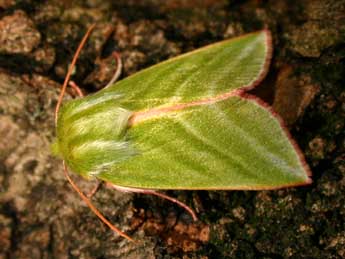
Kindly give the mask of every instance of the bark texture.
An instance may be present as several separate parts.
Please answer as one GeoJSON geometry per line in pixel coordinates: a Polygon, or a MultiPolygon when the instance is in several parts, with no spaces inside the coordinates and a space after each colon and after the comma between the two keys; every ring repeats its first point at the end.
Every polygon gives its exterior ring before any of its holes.
{"type": "MultiPolygon", "coordinates": [[[[6,0],[0,3],[0,258],[204,258],[345,258],[345,88],[345,0],[260,1],[170,0],[66,1],[6,0]],[[120,193],[103,185],[93,198],[95,205],[113,222],[140,242],[136,245],[116,236],[96,218],[71,189],[64,178],[61,161],[50,155],[50,144],[54,137],[54,123],[53,114],[60,86],[74,52],[87,27],[93,23],[98,24],[78,62],[73,78],[86,93],[95,91],[106,85],[116,64],[110,59],[110,53],[115,50],[121,53],[124,64],[123,77],[155,63],[210,43],[267,27],[272,31],[274,39],[274,57],[268,77],[254,92],[267,102],[283,117],[304,153],[313,172],[312,186],[271,191],[250,192],[246,191],[176,191],[168,193],[191,205],[198,213],[200,220],[194,224],[186,212],[172,204],[154,197],[120,193]]],[[[77,182],[85,192],[90,191],[96,183],[75,177],[77,182]]]]}

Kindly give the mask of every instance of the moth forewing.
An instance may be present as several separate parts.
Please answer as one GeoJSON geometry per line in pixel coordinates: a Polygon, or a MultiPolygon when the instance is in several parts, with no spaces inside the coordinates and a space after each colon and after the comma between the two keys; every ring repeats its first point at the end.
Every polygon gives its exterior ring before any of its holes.
{"type": "MultiPolygon", "coordinates": [[[[143,70],[92,95],[65,103],[58,114],[57,125],[57,140],[54,146],[55,153],[60,155],[72,171],[86,177],[93,176],[117,186],[127,188],[160,189],[192,189],[253,190],[274,189],[311,183],[310,170],[301,152],[291,137],[278,115],[266,104],[257,98],[245,93],[258,85],[267,73],[272,55],[272,40],[269,30],[263,30],[213,44],[168,60],[143,70]]],[[[118,230],[114,230],[121,235],[128,237],[118,230]]]]}
{"type": "Polygon", "coordinates": [[[256,86],[267,72],[272,53],[270,31],[264,30],[236,38],[213,44],[164,62],[139,72],[97,93],[82,99],[72,101],[66,104],[59,117],[58,134],[59,149],[68,166],[77,173],[84,175],[92,175],[120,186],[159,189],[270,189],[308,182],[308,170],[301,161],[301,157],[283,127],[266,107],[258,103],[254,104],[241,93],[256,86]]]}

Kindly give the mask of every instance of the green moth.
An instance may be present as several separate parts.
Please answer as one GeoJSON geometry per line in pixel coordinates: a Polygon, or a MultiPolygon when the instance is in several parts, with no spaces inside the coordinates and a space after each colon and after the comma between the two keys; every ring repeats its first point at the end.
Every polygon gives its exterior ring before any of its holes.
{"type": "Polygon", "coordinates": [[[118,186],[145,189],[227,190],[252,190],[273,189],[307,184],[311,182],[311,174],[303,156],[281,121],[269,106],[245,92],[258,85],[267,73],[272,53],[271,35],[268,29],[210,45],[166,61],[139,72],[92,95],[64,103],[58,115],[57,128],[57,139],[54,145],[55,153],[62,157],[72,171],[87,178],[95,177],[118,186]]]}

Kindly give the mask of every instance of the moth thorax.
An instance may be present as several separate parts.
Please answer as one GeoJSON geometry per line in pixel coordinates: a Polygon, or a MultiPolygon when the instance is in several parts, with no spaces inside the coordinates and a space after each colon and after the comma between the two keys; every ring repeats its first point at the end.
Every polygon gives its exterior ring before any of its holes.
{"type": "Polygon", "coordinates": [[[109,100],[102,102],[95,102],[88,105],[78,100],[80,103],[73,101],[68,103],[59,115],[57,130],[57,142],[55,146],[56,153],[60,154],[71,169],[76,173],[86,176],[92,176],[108,170],[119,162],[127,159],[135,153],[126,139],[126,133],[131,112],[116,105],[116,102],[109,102],[109,100]]]}

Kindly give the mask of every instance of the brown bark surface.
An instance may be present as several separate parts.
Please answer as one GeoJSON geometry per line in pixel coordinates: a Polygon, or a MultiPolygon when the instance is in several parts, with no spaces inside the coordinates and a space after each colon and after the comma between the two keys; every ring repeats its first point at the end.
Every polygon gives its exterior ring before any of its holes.
{"type": "MultiPolygon", "coordinates": [[[[70,1],[2,0],[0,4],[0,258],[144,258],[341,258],[345,257],[345,57],[345,0],[293,0],[289,1],[261,0],[233,1],[169,0],[70,1]],[[272,191],[249,192],[245,191],[170,191],[166,193],[187,203],[195,209],[200,219],[196,224],[181,208],[155,197],[117,192],[103,185],[92,200],[108,219],[140,242],[132,243],[118,237],[99,221],[70,187],[64,177],[61,160],[51,156],[51,144],[54,138],[54,109],[61,84],[76,47],[88,26],[96,22],[96,27],[78,62],[73,78],[86,94],[96,91],[106,85],[116,65],[109,56],[114,49],[121,54],[124,65],[122,78],[153,64],[204,45],[267,27],[272,31],[274,42],[274,57],[267,79],[253,92],[272,105],[284,119],[305,155],[313,173],[313,185],[272,191]]],[[[74,177],[85,193],[90,191],[97,183],[74,177]]]]}

